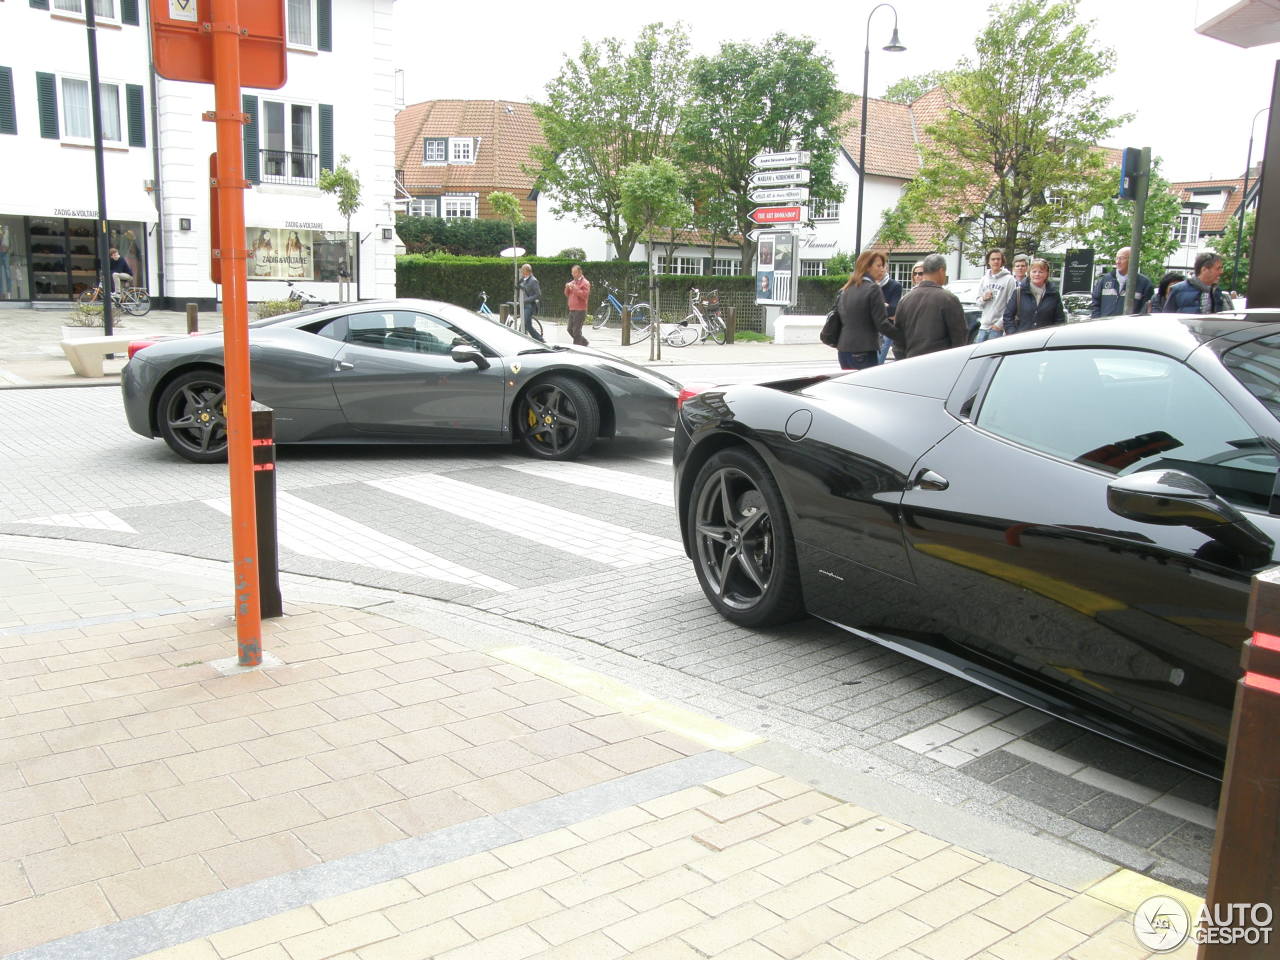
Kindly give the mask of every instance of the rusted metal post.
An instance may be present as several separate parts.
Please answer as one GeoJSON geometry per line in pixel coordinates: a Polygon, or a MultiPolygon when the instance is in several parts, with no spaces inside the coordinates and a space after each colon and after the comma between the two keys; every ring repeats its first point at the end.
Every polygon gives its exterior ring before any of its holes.
{"type": "Polygon", "coordinates": [[[194,334],[198,332],[198,305],[195,303],[186,303],[186,328],[188,334],[194,334]]]}
{"type": "Polygon", "coordinates": [[[621,346],[630,346],[630,323],[631,311],[629,306],[624,306],[621,315],[621,346]]]}
{"type": "Polygon", "coordinates": [[[252,401],[256,537],[258,548],[260,613],[262,618],[280,617],[283,612],[279,579],[276,492],[276,466],[274,440],[273,409],[256,401],[252,401]]]}
{"type": "MultiPolygon", "coordinates": [[[[1232,904],[1268,904],[1272,911],[1280,909],[1280,751],[1275,750],[1275,731],[1280,729],[1280,567],[1273,567],[1254,576],[1247,623],[1253,635],[1243,646],[1243,677],[1238,681],[1205,908],[1211,917],[1229,917],[1232,904]]],[[[1260,960],[1277,956],[1276,931],[1272,927],[1267,943],[1200,943],[1198,960],[1260,960]]]]}
{"type": "Polygon", "coordinates": [[[725,344],[732,344],[735,342],[736,328],[736,307],[732,305],[728,305],[725,311],[726,335],[725,344]]]}

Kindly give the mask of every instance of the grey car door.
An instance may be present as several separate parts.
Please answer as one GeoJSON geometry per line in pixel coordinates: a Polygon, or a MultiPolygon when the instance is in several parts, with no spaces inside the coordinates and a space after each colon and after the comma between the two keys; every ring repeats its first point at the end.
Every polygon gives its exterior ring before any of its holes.
{"type": "Polygon", "coordinates": [[[440,442],[456,442],[497,439],[501,434],[506,376],[503,361],[489,350],[485,367],[473,362],[458,363],[450,350],[458,341],[476,345],[475,340],[441,318],[418,311],[387,309],[348,314],[345,344],[334,360],[332,382],[344,415],[352,428],[359,432],[440,442]]]}

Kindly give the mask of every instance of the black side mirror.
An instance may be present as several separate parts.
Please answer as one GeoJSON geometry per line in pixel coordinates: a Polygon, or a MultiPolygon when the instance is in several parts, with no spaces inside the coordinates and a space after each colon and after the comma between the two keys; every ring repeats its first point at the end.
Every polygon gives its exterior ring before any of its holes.
{"type": "Polygon", "coordinates": [[[454,345],[451,350],[452,359],[457,363],[474,363],[478,369],[487,369],[490,365],[488,361],[477,347],[468,343],[460,343],[454,345]]]}

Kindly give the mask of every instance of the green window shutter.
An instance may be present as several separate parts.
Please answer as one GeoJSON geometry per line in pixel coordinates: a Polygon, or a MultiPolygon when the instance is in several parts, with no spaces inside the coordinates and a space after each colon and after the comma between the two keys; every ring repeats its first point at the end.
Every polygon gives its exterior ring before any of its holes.
{"type": "Polygon", "coordinates": [[[333,110],[332,105],[319,104],[319,170],[334,170],[333,110]]]}
{"type": "Polygon", "coordinates": [[[0,67],[0,134],[17,134],[16,113],[12,80],[12,69],[8,67],[0,67]]]}
{"type": "Polygon", "coordinates": [[[260,183],[259,124],[259,114],[258,97],[250,95],[242,95],[242,108],[249,118],[243,129],[244,159],[244,173],[247,180],[253,183],[260,183]]]}
{"type": "Polygon", "coordinates": [[[319,51],[332,51],[332,0],[317,0],[317,46],[319,51]]]}
{"type": "Polygon", "coordinates": [[[142,85],[126,84],[126,99],[128,130],[128,142],[131,147],[146,147],[143,89],[142,85]]]}
{"type": "Polygon", "coordinates": [[[38,72],[36,76],[37,84],[37,98],[40,122],[40,128],[41,136],[45,138],[58,139],[60,135],[59,126],[56,77],[52,74],[38,72]]]}
{"type": "Polygon", "coordinates": [[[120,10],[122,22],[129,25],[140,25],[139,14],[138,0],[121,0],[120,10]]]}
{"type": "Polygon", "coordinates": [[[30,0],[30,5],[32,8],[43,9],[49,9],[49,4],[48,0],[30,0]]]}

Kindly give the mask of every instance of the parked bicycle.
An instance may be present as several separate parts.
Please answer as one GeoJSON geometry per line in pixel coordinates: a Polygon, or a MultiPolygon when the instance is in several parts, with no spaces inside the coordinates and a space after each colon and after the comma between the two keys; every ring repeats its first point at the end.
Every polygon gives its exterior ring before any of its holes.
{"type": "Polygon", "coordinates": [[[321,299],[310,294],[300,288],[295,287],[295,282],[287,279],[286,283],[289,288],[289,292],[287,298],[289,302],[298,306],[311,305],[322,305],[325,303],[321,299]]]}
{"type": "Polygon", "coordinates": [[[727,328],[720,314],[720,301],[718,291],[711,291],[705,299],[701,299],[701,291],[693,287],[690,291],[690,313],[678,324],[664,325],[663,342],[674,347],[683,347],[696,342],[704,342],[709,339],[720,345],[726,343],[727,328]],[[700,307],[705,308],[705,312],[700,307]]]}
{"type": "MultiPolygon", "coordinates": [[[[516,304],[508,303],[508,310],[506,320],[502,320],[501,316],[494,313],[487,305],[487,293],[483,290],[479,292],[480,306],[477,311],[481,315],[491,320],[501,323],[505,326],[517,332],[524,332],[522,321],[516,304]]],[[[539,339],[544,337],[543,326],[535,314],[531,319],[531,328],[539,339]]]]}
{"type": "MultiPolygon", "coordinates": [[[[112,292],[111,296],[113,304],[134,316],[143,316],[151,310],[151,303],[149,295],[143,287],[130,286],[112,292]]],[[[85,290],[78,296],[78,303],[82,306],[95,306],[99,307],[103,306],[102,286],[99,284],[85,290]]]]}
{"type": "MultiPolygon", "coordinates": [[[[599,329],[613,322],[615,316],[620,324],[624,304],[618,299],[618,290],[606,282],[600,280],[600,285],[606,292],[592,320],[592,328],[599,329]]],[[[649,335],[652,316],[651,306],[646,302],[635,302],[640,294],[634,292],[629,295],[627,304],[631,312],[630,320],[632,335],[631,342],[641,342],[649,335]]]]}

